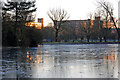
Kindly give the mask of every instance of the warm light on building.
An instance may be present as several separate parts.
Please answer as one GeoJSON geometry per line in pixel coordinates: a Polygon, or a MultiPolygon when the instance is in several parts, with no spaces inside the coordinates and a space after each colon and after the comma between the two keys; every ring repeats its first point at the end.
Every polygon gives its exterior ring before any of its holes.
{"type": "Polygon", "coordinates": [[[37,29],[42,29],[44,27],[43,22],[43,18],[38,18],[38,22],[31,22],[25,23],[25,26],[34,27],[37,29]]]}
{"type": "Polygon", "coordinates": [[[106,22],[103,22],[103,27],[106,28],[115,28],[114,23],[112,22],[107,22],[107,26],[106,27],[106,22]]]}
{"type": "Polygon", "coordinates": [[[34,27],[37,29],[41,29],[42,28],[41,23],[37,22],[29,22],[25,24],[25,26],[34,27]]]}
{"type": "Polygon", "coordinates": [[[43,22],[43,18],[38,18],[38,22],[41,23],[41,27],[43,28],[44,26],[43,22]]]}

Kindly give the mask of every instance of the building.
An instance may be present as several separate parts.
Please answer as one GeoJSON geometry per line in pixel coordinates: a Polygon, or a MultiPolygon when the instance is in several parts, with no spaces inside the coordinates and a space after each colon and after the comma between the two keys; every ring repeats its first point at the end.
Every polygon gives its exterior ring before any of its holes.
{"type": "Polygon", "coordinates": [[[111,20],[111,22],[107,22],[107,27],[106,26],[106,22],[105,21],[101,21],[100,18],[101,17],[95,17],[95,20],[87,19],[89,20],[71,20],[63,21],[63,24],[62,25],[68,24],[70,27],[77,28],[81,26],[81,25],[85,27],[89,24],[89,25],[92,29],[94,26],[95,25],[99,27],[100,29],[100,27],[104,28],[115,28],[114,24],[111,20]],[[98,25],[102,24],[101,25],[101,26],[98,25]]]}
{"type": "Polygon", "coordinates": [[[45,27],[44,26],[43,22],[43,18],[38,18],[38,22],[41,23],[41,28],[45,27]]]}
{"type": "Polygon", "coordinates": [[[43,22],[43,18],[38,18],[38,22],[31,22],[25,23],[25,25],[31,27],[35,27],[37,29],[42,29],[44,26],[43,22]]]}
{"type": "MultiPolygon", "coordinates": [[[[81,38],[85,38],[83,39],[87,40],[87,38],[90,38],[92,34],[92,38],[98,39],[102,38],[103,40],[103,37],[107,36],[108,34],[107,30],[106,32],[104,31],[109,29],[110,28],[112,29],[110,31],[112,32],[109,33],[110,35],[116,33],[116,29],[114,25],[114,22],[111,21],[106,23],[106,21],[103,21],[99,18],[101,17],[95,17],[95,19],[93,20],[89,19],[85,20],[69,20],[63,21],[62,25],[61,26],[61,27],[65,27],[67,30],[68,31],[67,35],[69,32],[69,37],[74,36],[76,37],[73,37],[75,41],[76,40],[81,40],[81,38]],[[69,29],[70,28],[72,29],[69,29]]],[[[66,34],[62,34],[63,36],[66,34]]],[[[70,39],[72,38],[67,38],[70,39]]]]}

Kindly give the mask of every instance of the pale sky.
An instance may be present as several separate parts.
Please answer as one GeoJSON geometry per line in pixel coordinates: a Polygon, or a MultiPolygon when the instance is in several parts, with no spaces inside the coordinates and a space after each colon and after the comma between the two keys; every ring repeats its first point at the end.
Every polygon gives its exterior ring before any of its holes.
{"type": "MultiPolygon", "coordinates": [[[[45,27],[48,23],[52,22],[48,16],[47,13],[48,10],[49,12],[49,8],[50,9],[56,8],[54,9],[59,8],[66,10],[67,12],[70,16],[69,20],[78,20],[83,19],[81,20],[86,19],[88,19],[88,13],[94,13],[97,7],[97,1],[99,0],[36,0],[36,5],[37,9],[36,14],[36,20],[37,22],[37,18],[44,18],[44,23],[45,27]]],[[[115,18],[118,18],[118,1],[120,1],[120,0],[106,0],[104,1],[109,1],[111,4],[112,2],[112,4],[114,8],[114,14],[115,18]]]]}
{"type": "MultiPolygon", "coordinates": [[[[49,9],[57,8],[61,8],[66,10],[70,16],[70,18],[68,19],[73,20],[87,19],[88,17],[88,13],[92,12],[93,14],[96,9],[97,5],[96,1],[98,0],[36,0],[36,5],[37,3],[36,7],[37,7],[36,17],[39,18],[44,18],[44,23],[45,27],[49,22],[52,22],[49,18],[47,14],[47,11],[49,11],[49,9]]],[[[120,0],[107,0],[112,3],[114,8],[114,14],[117,19],[118,15],[118,1],[120,0]]]]}
{"type": "MultiPolygon", "coordinates": [[[[52,22],[48,16],[47,14],[47,10],[48,11],[50,10],[48,9],[59,8],[66,10],[67,12],[70,16],[69,20],[77,20],[84,19],[88,19],[88,13],[94,13],[97,7],[97,1],[99,0],[36,0],[36,5],[37,9],[36,14],[36,20],[37,22],[37,18],[44,18],[44,23],[45,27],[48,23],[52,22]]],[[[118,18],[118,1],[120,1],[120,0],[106,0],[104,1],[109,1],[111,4],[112,2],[112,4],[114,8],[114,14],[115,18],[119,19],[118,18]]],[[[19,0],[15,0],[17,1],[19,0]]]]}

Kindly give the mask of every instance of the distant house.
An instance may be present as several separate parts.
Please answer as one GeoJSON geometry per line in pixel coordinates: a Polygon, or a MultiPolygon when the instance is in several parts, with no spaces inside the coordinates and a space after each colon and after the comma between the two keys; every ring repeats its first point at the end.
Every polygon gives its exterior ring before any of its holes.
{"type": "MultiPolygon", "coordinates": [[[[106,24],[106,21],[103,21],[99,18],[101,17],[95,17],[95,20],[88,19],[86,20],[69,20],[63,21],[62,25],[60,26],[65,28],[68,29],[68,33],[65,33],[68,34],[69,32],[69,38],[66,39],[71,39],[74,38],[76,40],[81,40],[83,38],[86,40],[87,39],[91,36],[90,35],[94,36],[95,33],[96,38],[94,39],[99,39],[104,37],[108,34],[107,31],[106,32],[104,31],[109,29],[111,28],[111,30],[109,31],[111,31],[110,35],[116,33],[116,30],[113,22],[112,21],[108,21],[106,24]],[[80,29],[84,28],[84,29],[83,33],[82,30],[80,29]],[[91,33],[90,31],[91,29],[91,33]],[[101,31],[102,29],[103,31],[101,31]],[[72,29],[69,29],[70,28],[72,29]],[[72,38],[71,37],[72,35],[72,38]]],[[[61,34],[64,36],[66,34],[61,34]]],[[[66,37],[68,37],[67,35],[66,37]]],[[[65,39],[64,37],[63,39],[65,39]]]]}
{"type": "Polygon", "coordinates": [[[43,22],[43,18],[38,18],[38,22],[31,22],[25,23],[25,25],[31,27],[35,27],[37,29],[42,29],[44,27],[43,22]]]}
{"type": "MultiPolygon", "coordinates": [[[[95,20],[88,19],[88,20],[66,20],[66,21],[63,21],[63,24],[62,25],[69,25],[69,27],[76,28],[77,29],[78,27],[80,27],[81,24],[83,24],[84,27],[87,26],[87,24],[90,24],[90,26],[92,29],[93,27],[97,27],[98,26],[98,28],[102,27],[102,28],[115,28],[114,23],[111,21],[111,22],[107,22],[107,27],[106,27],[106,22],[105,21],[102,21],[100,20],[100,17],[95,17],[95,20]]],[[[76,31],[77,31],[77,30],[76,31]]]]}

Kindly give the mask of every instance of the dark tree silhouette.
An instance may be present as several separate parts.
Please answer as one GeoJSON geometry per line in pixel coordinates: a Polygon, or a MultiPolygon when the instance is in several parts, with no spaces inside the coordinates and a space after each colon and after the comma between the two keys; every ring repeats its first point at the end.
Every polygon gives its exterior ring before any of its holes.
{"type": "MultiPolygon", "coordinates": [[[[14,41],[17,41],[17,45],[20,45],[21,40],[24,35],[23,34],[25,30],[24,27],[25,27],[25,23],[31,21],[35,20],[34,19],[32,13],[36,11],[35,2],[35,0],[29,0],[22,2],[7,1],[2,8],[2,12],[6,14],[6,13],[9,14],[7,13],[11,14],[10,19],[12,20],[10,21],[14,23],[14,25],[12,23],[12,26],[14,26],[13,32],[15,34],[16,38],[14,38],[14,41]]],[[[7,19],[5,17],[2,18],[7,19]]],[[[6,20],[2,21],[5,22],[5,21],[6,20]]]]}
{"type": "Polygon", "coordinates": [[[2,30],[3,34],[3,38],[1,39],[5,40],[3,42],[3,46],[19,46],[24,47],[28,46],[26,47],[31,46],[38,46],[36,45],[42,42],[42,39],[41,30],[35,29],[35,27],[31,28],[31,27],[25,25],[25,23],[32,21],[34,21],[34,17],[33,13],[36,11],[35,2],[34,0],[27,0],[24,2],[10,2],[4,3],[4,5],[2,9],[2,16],[3,20],[2,25],[3,26],[2,30]]]}
{"type": "MultiPolygon", "coordinates": [[[[104,27],[102,26],[100,31],[99,31],[101,34],[100,33],[101,37],[102,38],[104,38],[105,43],[107,40],[107,36],[108,38],[109,33],[108,33],[110,30],[108,26],[108,22],[110,21],[110,17],[108,13],[106,12],[107,11],[102,8],[100,7],[102,6],[99,6],[96,11],[95,14],[95,16],[99,16],[100,18],[100,20],[105,21],[106,26],[104,27]]],[[[102,22],[102,24],[103,24],[103,23],[102,22]]],[[[101,39],[101,40],[102,40],[102,39],[101,39]]]]}
{"type": "Polygon", "coordinates": [[[58,39],[58,34],[61,27],[61,25],[63,21],[63,20],[67,20],[69,17],[67,13],[64,9],[53,9],[48,11],[48,15],[53,22],[54,23],[55,35],[55,40],[57,43],[58,39]]]}
{"type": "Polygon", "coordinates": [[[120,29],[116,26],[116,22],[113,16],[113,8],[111,4],[110,3],[103,0],[102,0],[97,2],[102,9],[103,7],[103,11],[104,9],[107,13],[111,18],[111,19],[113,22],[118,34],[118,42],[120,38],[120,29]]]}
{"type": "Polygon", "coordinates": [[[80,31],[81,35],[85,35],[86,39],[87,37],[87,42],[89,42],[92,32],[91,24],[90,19],[89,21],[85,23],[83,21],[80,25],[80,31]]]}
{"type": "Polygon", "coordinates": [[[36,11],[35,5],[35,1],[34,0],[32,1],[18,2],[11,2],[13,1],[9,2],[9,0],[7,3],[3,3],[5,4],[2,9],[5,11],[11,11],[13,15],[14,14],[16,15],[14,17],[16,22],[21,20],[21,19],[23,20],[27,20],[27,15],[36,11]]]}

